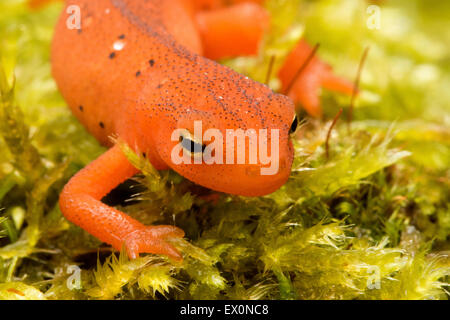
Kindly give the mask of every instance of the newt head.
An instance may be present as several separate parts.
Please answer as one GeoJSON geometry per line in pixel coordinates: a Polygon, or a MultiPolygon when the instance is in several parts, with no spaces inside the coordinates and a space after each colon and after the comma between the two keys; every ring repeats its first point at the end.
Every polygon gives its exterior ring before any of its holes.
{"type": "Polygon", "coordinates": [[[274,192],[286,182],[290,174],[294,152],[290,136],[297,126],[294,104],[290,98],[276,93],[266,86],[236,74],[236,78],[231,81],[222,81],[218,79],[210,82],[209,89],[199,94],[194,93],[183,99],[184,108],[176,108],[165,116],[159,115],[159,123],[154,133],[154,144],[157,152],[162,161],[175,171],[193,182],[216,191],[245,196],[261,196],[274,192]]]}

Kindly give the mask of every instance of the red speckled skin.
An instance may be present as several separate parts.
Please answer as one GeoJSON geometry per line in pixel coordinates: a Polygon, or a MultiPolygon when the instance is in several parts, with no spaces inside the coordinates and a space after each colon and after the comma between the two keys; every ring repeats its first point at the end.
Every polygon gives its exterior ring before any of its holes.
{"type": "MultiPolygon", "coordinates": [[[[293,103],[288,97],[276,94],[270,89],[202,56],[204,49],[201,39],[208,35],[208,23],[198,27],[196,23],[197,6],[201,1],[173,0],[69,0],[66,5],[80,5],[82,17],[82,30],[71,30],[66,27],[68,15],[64,11],[56,28],[52,49],[52,63],[53,73],[62,94],[75,115],[102,144],[110,145],[109,135],[116,135],[136,149],[146,153],[149,160],[159,170],[171,168],[196,183],[215,190],[239,195],[256,196],[271,193],[284,184],[289,175],[293,158],[293,150],[288,133],[295,112],[293,103]],[[178,142],[171,142],[171,133],[178,128],[193,131],[193,123],[201,119],[204,133],[209,127],[219,129],[225,137],[225,129],[280,129],[279,154],[279,172],[271,176],[256,174],[263,165],[240,165],[172,164],[171,151],[178,142]]],[[[119,249],[124,243],[131,258],[137,257],[140,252],[162,253],[180,259],[179,253],[164,240],[169,237],[181,237],[184,233],[173,226],[146,227],[124,214],[100,202],[101,198],[117,185],[137,172],[127,160],[117,146],[113,146],[110,150],[74,176],[64,189],[60,198],[60,206],[65,216],[95,236],[119,249]]],[[[255,16],[262,17],[260,7],[252,3],[255,16]]],[[[255,23],[264,26],[259,17],[255,23]]]]}

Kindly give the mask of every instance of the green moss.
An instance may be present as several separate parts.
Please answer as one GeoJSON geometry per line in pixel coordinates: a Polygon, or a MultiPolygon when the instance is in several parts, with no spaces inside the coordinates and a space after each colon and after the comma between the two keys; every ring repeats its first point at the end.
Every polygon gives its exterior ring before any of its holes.
{"type": "Polygon", "coordinates": [[[186,232],[186,239],[172,242],[185,255],[182,264],[154,255],[145,255],[130,262],[123,253],[113,253],[96,239],[63,218],[57,204],[59,192],[72,175],[104,151],[69,112],[50,75],[49,44],[61,4],[55,3],[37,12],[28,11],[24,0],[9,0],[0,2],[0,137],[0,226],[0,299],[382,299],[448,299],[445,289],[449,280],[450,188],[449,97],[450,71],[448,67],[450,33],[445,26],[450,14],[450,9],[445,1],[432,0],[432,5],[406,0],[385,3],[382,8],[382,28],[376,31],[365,28],[367,3],[355,0],[335,1],[267,0],[266,5],[273,15],[273,24],[258,57],[230,59],[224,63],[260,81],[264,81],[271,56],[277,57],[270,85],[275,89],[280,85],[275,75],[286,55],[302,34],[312,43],[321,42],[320,56],[332,65],[338,74],[353,78],[364,46],[372,47],[360,85],[363,90],[357,102],[351,132],[341,119],[331,135],[329,158],[325,157],[325,141],[330,122],[340,105],[347,111],[348,98],[324,91],[321,99],[326,115],[324,120],[307,119],[295,141],[296,156],[291,176],[287,184],[270,196],[255,198],[219,195],[217,201],[206,200],[215,193],[200,189],[172,171],[158,172],[141,156],[120,142],[126,155],[144,173],[134,178],[135,197],[116,206],[145,223],[175,223],[186,232]]]}

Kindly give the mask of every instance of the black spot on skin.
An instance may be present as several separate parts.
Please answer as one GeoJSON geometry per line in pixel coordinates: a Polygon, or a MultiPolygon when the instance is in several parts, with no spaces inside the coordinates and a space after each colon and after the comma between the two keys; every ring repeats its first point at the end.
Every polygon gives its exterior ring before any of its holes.
{"type": "Polygon", "coordinates": [[[82,33],[82,29],[80,28],[81,29],[77,29],[77,33],[80,34],[82,33]]]}
{"type": "Polygon", "coordinates": [[[99,126],[103,129],[105,126],[103,122],[99,122],[99,126]]]}
{"type": "Polygon", "coordinates": [[[156,62],[152,59],[148,61],[150,62],[149,63],[151,67],[153,67],[155,63],[156,62]]]}
{"type": "Polygon", "coordinates": [[[141,71],[137,71],[136,73],[136,77],[139,77],[141,75],[141,71]]]}
{"type": "Polygon", "coordinates": [[[80,104],[79,109],[82,113],[84,111],[84,107],[81,105],[80,104]]]}
{"type": "Polygon", "coordinates": [[[112,59],[117,55],[115,54],[117,53],[113,52],[111,54],[110,52],[109,58],[112,59]]]}
{"type": "Polygon", "coordinates": [[[125,34],[122,34],[117,38],[121,39],[125,39],[125,34]]]}
{"type": "Polygon", "coordinates": [[[145,159],[146,157],[146,153],[144,152],[143,151],[142,155],[145,159]]]}

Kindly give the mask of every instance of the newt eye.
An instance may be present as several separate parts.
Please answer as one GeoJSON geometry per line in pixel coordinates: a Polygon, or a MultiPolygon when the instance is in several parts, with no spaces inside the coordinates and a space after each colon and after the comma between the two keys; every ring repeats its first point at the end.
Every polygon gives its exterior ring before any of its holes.
{"type": "Polygon", "coordinates": [[[295,133],[298,127],[298,118],[296,114],[295,115],[289,131],[289,134],[291,134],[295,133]]]}
{"type": "Polygon", "coordinates": [[[193,156],[200,155],[205,151],[206,145],[195,141],[195,139],[191,134],[187,134],[180,137],[180,141],[183,148],[184,149],[193,156]]]}

